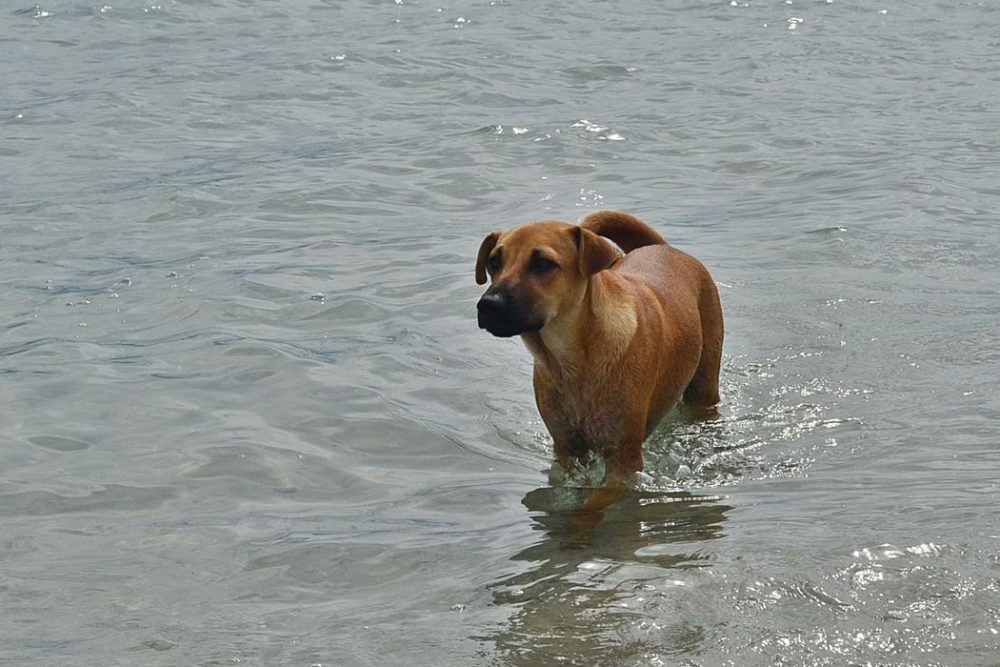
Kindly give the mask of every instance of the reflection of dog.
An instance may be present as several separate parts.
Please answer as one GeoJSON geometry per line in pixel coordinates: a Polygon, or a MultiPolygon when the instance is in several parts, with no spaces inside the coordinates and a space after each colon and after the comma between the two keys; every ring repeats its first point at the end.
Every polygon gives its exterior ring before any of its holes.
{"type": "Polygon", "coordinates": [[[534,357],[534,391],[539,411],[554,440],[555,457],[562,466],[592,450],[606,461],[604,492],[593,495],[586,506],[600,509],[621,494],[615,489],[643,468],[641,444],[660,420],[681,398],[697,407],[711,407],[719,401],[718,385],[723,336],[723,319],[717,290],[709,273],[698,260],[668,245],[657,232],[631,215],[617,211],[596,211],[586,216],[579,226],[553,221],[534,222],[487,235],[479,248],[476,266],[476,283],[485,284],[488,272],[492,283],[478,303],[478,326],[499,337],[520,335],[534,357]],[[626,253],[623,257],[604,237],[612,240],[626,253]]]}

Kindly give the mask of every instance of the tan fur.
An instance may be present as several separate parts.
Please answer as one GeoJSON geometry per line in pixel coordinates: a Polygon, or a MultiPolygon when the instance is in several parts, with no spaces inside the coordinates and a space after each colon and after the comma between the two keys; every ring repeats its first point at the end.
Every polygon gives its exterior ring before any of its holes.
{"type": "Polygon", "coordinates": [[[527,321],[536,323],[537,329],[520,334],[534,359],[534,392],[541,416],[553,438],[556,459],[562,465],[593,450],[606,461],[605,490],[593,495],[587,506],[596,509],[614,500],[618,492],[608,492],[643,469],[641,445],[653,428],[681,398],[698,407],[711,407],[719,401],[718,385],[723,335],[723,320],[716,287],[707,270],[696,259],[668,245],[656,232],[631,215],[612,210],[590,213],[579,226],[552,221],[532,223],[488,235],[481,246],[476,267],[477,282],[484,283],[492,257],[496,267],[490,272],[493,288],[505,291],[527,321]],[[559,268],[542,274],[530,267],[537,256],[551,258],[559,268]],[[602,231],[628,252],[625,256],[589,228],[602,231]]]}

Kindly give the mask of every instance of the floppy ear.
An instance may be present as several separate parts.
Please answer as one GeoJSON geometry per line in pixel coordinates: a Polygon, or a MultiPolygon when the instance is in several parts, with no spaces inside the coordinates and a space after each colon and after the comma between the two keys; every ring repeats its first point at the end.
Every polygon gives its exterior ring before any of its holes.
{"type": "Polygon", "coordinates": [[[578,248],[579,269],[582,275],[589,276],[597,273],[608,267],[621,257],[619,252],[605,239],[587,229],[579,227],[574,227],[573,232],[578,248]]]}
{"type": "Polygon", "coordinates": [[[478,252],[475,270],[475,277],[476,283],[480,285],[485,284],[487,280],[486,263],[489,256],[495,246],[501,232],[494,231],[487,235],[482,242],[478,252]]]}

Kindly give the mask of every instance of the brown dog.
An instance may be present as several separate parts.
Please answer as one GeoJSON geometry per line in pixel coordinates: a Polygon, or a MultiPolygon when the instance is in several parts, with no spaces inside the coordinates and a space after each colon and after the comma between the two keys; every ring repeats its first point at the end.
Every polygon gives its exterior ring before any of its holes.
{"type": "Polygon", "coordinates": [[[488,273],[493,283],[478,302],[478,326],[501,338],[520,335],[534,358],[534,387],[537,406],[554,442],[555,458],[562,467],[591,450],[605,460],[604,492],[591,496],[585,507],[597,509],[613,501],[622,492],[614,490],[643,468],[642,443],[656,425],[680,399],[705,409],[719,402],[718,386],[723,338],[723,319],[717,289],[708,271],[697,259],[668,245],[656,231],[628,213],[604,210],[588,214],[578,226],[556,221],[535,222],[488,234],[480,246],[476,266],[476,283],[485,284],[488,273]],[[607,239],[611,239],[626,253],[622,255],[607,239]]]}

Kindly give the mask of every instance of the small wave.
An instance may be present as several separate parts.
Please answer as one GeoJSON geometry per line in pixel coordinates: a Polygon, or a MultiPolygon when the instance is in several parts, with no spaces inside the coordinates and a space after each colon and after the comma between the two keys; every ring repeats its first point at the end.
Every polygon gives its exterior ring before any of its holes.
{"type": "Polygon", "coordinates": [[[585,119],[581,119],[571,125],[572,128],[578,128],[602,141],[625,141],[625,137],[608,127],[585,119]]]}

